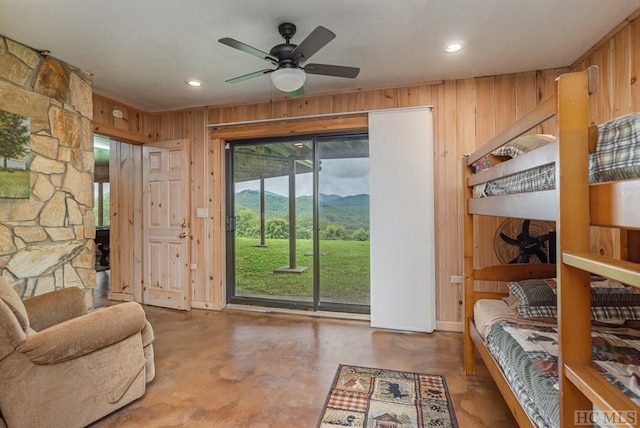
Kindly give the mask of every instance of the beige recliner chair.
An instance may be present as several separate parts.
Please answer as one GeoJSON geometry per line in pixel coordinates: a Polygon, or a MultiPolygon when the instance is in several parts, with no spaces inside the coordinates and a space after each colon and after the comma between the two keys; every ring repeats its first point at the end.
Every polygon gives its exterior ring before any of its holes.
{"type": "Polygon", "coordinates": [[[4,278],[0,278],[0,428],[5,424],[10,428],[29,427],[65,428],[85,426],[145,394],[145,385],[154,378],[153,332],[141,306],[132,301],[87,313],[82,291],[77,288],[68,288],[22,300],[4,278]]]}

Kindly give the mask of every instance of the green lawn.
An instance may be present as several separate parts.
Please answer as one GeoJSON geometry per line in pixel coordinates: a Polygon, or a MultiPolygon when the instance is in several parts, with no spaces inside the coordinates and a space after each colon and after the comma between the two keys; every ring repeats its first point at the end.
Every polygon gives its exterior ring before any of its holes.
{"type": "Polygon", "coordinates": [[[11,171],[3,169],[0,169],[0,197],[5,198],[30,198],[30,171],[21,171],[17,170],[11,171]]]}
{"type": "MultiPolygon", "coordinates": [[[[304,273],[273,273],[274,269],[289,265],[289,241],[284,239],[267,239],[267,247],[254,247],[258,240],[251,238],[237,238],[236,239],[236,294],[240,296],[257,295],[296,297],[312,297],[313,257],[304,254],[312,252],[312,240],[297,240],[297,265],[309,267],[304,273]]],[[[320,287],[321,301],[336,301],[346,303],[369,304],[369,285],[370,281],[369,268],[369,241],[356,241],[322,240],[320,244],[320,287]]]]}

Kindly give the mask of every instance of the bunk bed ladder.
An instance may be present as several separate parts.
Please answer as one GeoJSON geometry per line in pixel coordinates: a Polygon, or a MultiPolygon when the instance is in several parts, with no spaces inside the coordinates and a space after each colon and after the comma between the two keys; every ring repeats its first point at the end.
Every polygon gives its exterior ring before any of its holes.
{"type": "Polygon", "coordinates": [[[593,417],[592,411],[595,404],[601,416],[605,416],[620,426],[638,426],[638,406],[592,367],[590,274],[593,273],[640,287],[640,265],[589,253],[590,207],[588,177],[589,136],[588,117],[589,93],[594,92],[597,68],[592,67],[585,72],[562,75],[556,82],[558,131],[558,164],[556,180],[558,192],[558,253],[562,255],[558,268],[558,296],[559,304],[558,325],[559,339],[560,419],[561,427],[575,426],[593,417]]]}

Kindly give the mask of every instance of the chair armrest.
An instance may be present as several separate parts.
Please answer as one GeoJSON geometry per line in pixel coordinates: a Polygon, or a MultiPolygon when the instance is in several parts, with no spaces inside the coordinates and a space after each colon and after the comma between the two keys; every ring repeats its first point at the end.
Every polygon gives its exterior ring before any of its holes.
{"type": "Polygon", "coordinates": [[[64,322],[39,332],[31,334],[16,350],[24,354],[34,363],[39,365],[54,364],[70,360],[107,347],[141,331],[145,326],[145,314],[141,306],[135,302],[127,302],[99,310],[64,322]]]}
{"type": "Polygon", "coordinates": [[[83,292],[80,288],[74,287],[70,287],[28,298],[23,301],[29,318],[30,326],[36,331],[40,331],[62,322],[85,314],[87,310],[83,292]]]}

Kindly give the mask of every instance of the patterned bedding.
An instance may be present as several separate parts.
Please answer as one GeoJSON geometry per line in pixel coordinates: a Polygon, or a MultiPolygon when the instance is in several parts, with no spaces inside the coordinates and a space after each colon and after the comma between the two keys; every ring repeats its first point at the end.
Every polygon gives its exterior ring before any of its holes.
{"type": "MultiPolygon", "coordinates": [[[[596,151],[589,156],[589,181],[593,183],[636,178],[640,177],[640,113],[635,113],[617,118],[598,126],[598,141],[596,151]]],[[[555,163],[550,163],[476,186],[473,193],[477,196],[494,196],[506,194],[555,189],[555,163]]]]}
{"type": "MultiPolygon", "coordinates": [[[[516,396],[531,419],[541,428],[559,426],[558,356],[557,329],[551,325],[545,326],[517,323],[502,320],[493,324],[487,339],[487,347],[502,368],[516,396]]],[[[640,404],[640,336],[638,332],[626,329],[614,332],[596,331],[592,332],[593,359],[593,367],[638,404],[640,404]]]]}

